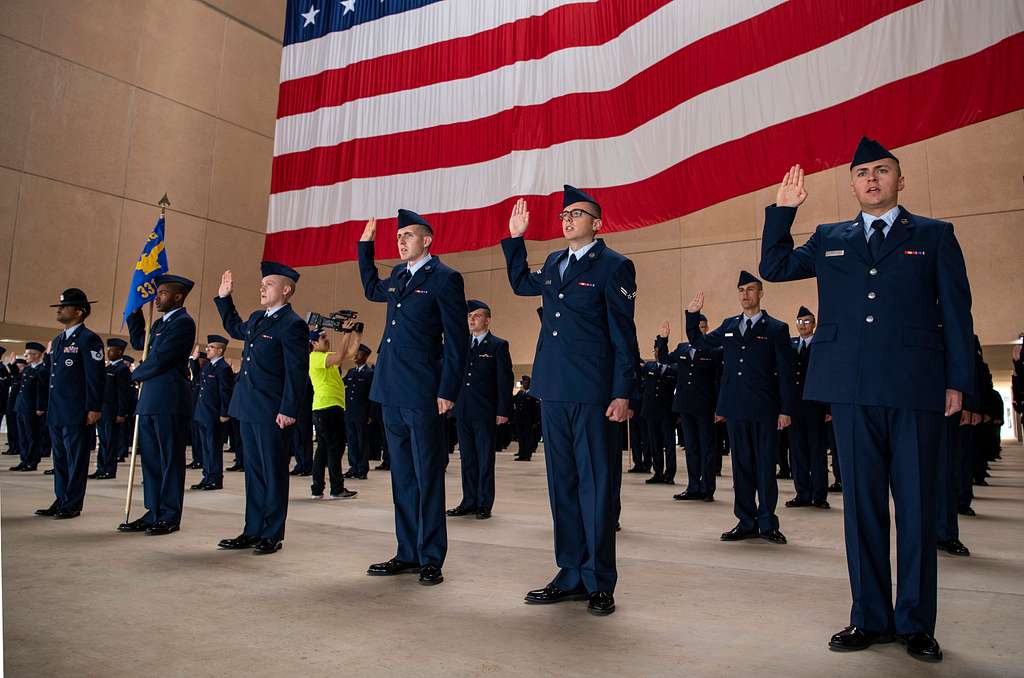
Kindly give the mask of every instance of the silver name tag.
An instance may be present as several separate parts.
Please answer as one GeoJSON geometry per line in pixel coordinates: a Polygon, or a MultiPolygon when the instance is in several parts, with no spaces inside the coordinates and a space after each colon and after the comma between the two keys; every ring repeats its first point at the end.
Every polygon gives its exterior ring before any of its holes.
{"type": "Polygon", "coordinates": [[[726,337],[733,337],[734,335],[735,334],[731,332],[727,332],[723,335],[726,337]]]}
{"type": "Polygon", "coordinates": [[[828,250],[825,254],[826,257],[845,256],[845,250],[828,250]]]}

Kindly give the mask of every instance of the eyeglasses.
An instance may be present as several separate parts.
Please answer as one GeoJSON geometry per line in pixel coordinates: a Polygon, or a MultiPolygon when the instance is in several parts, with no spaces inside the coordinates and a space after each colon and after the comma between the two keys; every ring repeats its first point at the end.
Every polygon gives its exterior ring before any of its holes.
{"type": "Polygon", "coordinates": [[[796,322],[797,325],[805,326],[814,324],[815,322],[814,320],[798,319],[796,322]]]}
{"type": "Polygon", "coordinates": [[[582,215],[586,214],[595,219],[599,219],[600,217],[580,208],[564,211],[563,211],[558,214],[559,220],[563,222],[571,218],[573,220],[580,218],[582,215]]]}

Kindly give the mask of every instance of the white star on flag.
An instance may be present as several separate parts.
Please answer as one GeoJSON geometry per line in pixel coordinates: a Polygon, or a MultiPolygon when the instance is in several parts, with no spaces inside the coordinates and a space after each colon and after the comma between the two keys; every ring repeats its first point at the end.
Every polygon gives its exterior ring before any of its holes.
{"type": "Polygon", "coordinates": [[[315,17],[320,11],[311,4],[309,11],[306,13],[302,13],[301,15],[305,20],[303,27],[305,27],[315,23],[315,17]]]}
{"type": "Polygon", "coordinates": [[[350,12],[354,12],[356,0],[341,0],[340,4],[344,9],[343,15],[350,12]]]}

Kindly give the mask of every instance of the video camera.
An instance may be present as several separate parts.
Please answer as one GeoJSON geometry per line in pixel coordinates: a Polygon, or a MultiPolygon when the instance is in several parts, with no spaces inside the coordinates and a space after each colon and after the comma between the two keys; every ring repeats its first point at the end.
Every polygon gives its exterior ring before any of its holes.
{"type": "Polygon", "coordinates": [[[306,322],[309,327],[319,332],[325,328],[344,333],[352,332],[361,333],[364,331],[364,323],[360,322],[355,323],[352,327],[344,327],[343,323],[355,319],[358,315],[357,311],[343,309],[326,314],[326,315],[313,312],[309,312],[306,317],[306,322]]]}

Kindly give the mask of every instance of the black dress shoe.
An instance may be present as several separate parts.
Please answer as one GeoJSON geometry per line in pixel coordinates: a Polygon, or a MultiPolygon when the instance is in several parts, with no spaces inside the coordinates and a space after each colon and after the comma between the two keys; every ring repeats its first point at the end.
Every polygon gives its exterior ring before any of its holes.
{"type": "Polygon", "coordinates": [[[483,520],[491,518],[492,513],[490,509],[479,509],[476,514],[476,518],[479,520],[483,520]]]}
{"type": "Polygon", "coordinates": [[[842,484],[838,482],[831,484],[826,490],[831,493],[842,493],[842,484]]]}
{"type": "Polygon", "coordinates": [[[586,590],[582,585],[572,590],[564,590],[552,585],[549,585],[544,588],[530,591],[527,593],[524,599],[527,604],[551,604],[566,601],[574,601],[587,600],[589,596],[586,590]]]}
{"type": "Polygon", "coordinates": [[[197,483],[190,486],[190,490],[202,490],[206,488],[207,483],[204,481],[197,483]]]}
{"type": "Polygon", "coordinates": [[[429,564],[424,566],[420,569],[419,582],[421,585],[430,586],[442,583],[444,579],[442,572],[441,567],[429,564]]]}
{"type": "Polygon", "coordinates": [[[81,515],[81,511],[58,510],[53,514],[53,518],[57,520],[73,519],[81,515]]]}
{"type": "Polygon", "coordinates": [[[218,543],[218,547],[225,550],[240,550],[252,548],[260,542],[260,537],[245,535],[244,533],[235,538],[223,539],[218,543]]]}
{"type": "Polygon", "coordinates": [[[959,515],[970,516],[976,516],[974,509],[968,506],[969,507],[960,508],[959,507],[957,511],[959,515]]]}
{"type": "Polygon", "coordinates": [[[703,501],[709,503],[714,502],[715,500],[713,495],[705,495],[702,500],[703,501]]]}
{"type": "Polygon", "coordinates": [[[830,650],[838,652],[847,652],[864,650],[877,643],[882,644],[892,642],[893,636],[869,631],[851,625],[832,636],[828,644],[830,650]]]}
{"type": "Polygon", "coordinates": [[[244,471],[244,466],[239,464],[235,464],[228,467],[224,470],[231,472],[235,472],[244,471]]]}
{"type": "Polygon", "coordinates": [[[350,479],[354,477],[353,471],[349,470],[350,471],[346,471],[343,475],[343,478],[348,479],[350,479]]]}
{"type": "Polygon", "coordinates": [[[744,528],[739,525],[721,535],[720,540],[723,541],[737,541],[755,538],[759,536],[759,533],[756,527],[752,528],[744,528]]]}
{"type": "Polygon", "coordinates": [[[776,528],[768,531],[759,533],[759,537],[776,544],[786,544],[787,540],[781,531],[776,528]]]}
{"type": "Polygon", "coordinates": [[[300,475],[301,471],[301,469],[297,467],[295,467],[289,471],[289,475],[292,476],[296,476],[300,475]]]}
{"type": "MultiPolygon", "coordinates": [[[[53,469],[48,469],[43,472],[44,475],[51,476],[55,474],[55,470],[53,469]]],[[[34,467],[30,469],[25,469],[28,470],[35,470],[34,467]]]]}
{"type": "Polygon", "coordinates": [[[792,474],[788,471],[779,471],[776,476],[777,479],[792,479],[792,474]]]}
{"type": "Polygon", "coordinates": [[[39,509],[35,511],[35,515],[40,516],[49,517],[53,517],[58,511],[58,506],[55,501],[50,507],[43,509],[39,509]]]}
{"type": "Polygon", "coordinates": [[[605,616],[615,612],[615,606],[613,594],[605,592],[595,592],[590,594],[587,609],[589,613],[599,616],[605,616]]]}
{"type": "Polygon", "coordinates": [[[898,636],[899,640],[905,644],[909,655],[917,659],[928,662],[940,662],[943,658],[943,654],[939,645],[932,635],[922,632],[898,636]]]}
{"type": "Polygon", "coordinates": [[[968,548],[962,544],[959,539],[952,539],[948,540],[939,540],[937,543],[937,549],[956,556],[970,556],[970,552],[968,548]]]}
{"type": "Polygon", "coordinates": [[[703,499],[703,494],[699,492],[684,491],[678,494],[673,495],[673,499],[681,501],[695,500],[699,500],[703,499]]]}
{"type": "Polygon", "coordinates": [[[190,462],[192,463],[188,464],[186,468],[195,470],[200,468],[201,470],[202,466],[201,462],[190,462]]]}
{"type": "Polygon", "coordinates": [[[219,490],[223,490],[223,483],[208,483],[203,486],[204,487],[198,488],[204,491],[219,490]]]}
{"type": "Polygon", "coordinates": [[[9,467],[9,471],[21,471],[26,465],[22,463],[19,463],[19,464],[9,467]]]}
{"type": "Polygon", "coordinates": [[[144,532],[152,525],[143,518],[140,518],[130,522],[120,524],[116,529],[120,532],[144,532]]]}
{"type": "Polygon", "coordinates": [[[645,481],[645,484],[664,484],[664,478],[659,475],[655,475],[645,481]]]}
{"type": "Polygon", "coordinates": [[[675,482],[673,478],[664,478],[663,481],[664,484],[673,485],[675,485],[675,482]]]}
{"type": "Polygon", "coordinates": [[[390,466],[387,464],[383,464],[383,463],[377,466],[376,466],[374,470],[385,471],[386,471],[390,470],[390,466]]]}
{"type": "Polygon", "coordinates": [[[170,534],[179,530],[181,527],[177,524],[171,524],[164,521],[158,521],[153,524],[146,530],[146,534],[150,536],[161,536],[170,534]]]}
{"type": "Polygon", "coordinates": [[[789,508],[812,506],[812,502],[798,498],[794,498],[785,502],[785,506],[789,508]]]}
{"type": "Polygon", "coordinates": [[[627,470],[627,473],[645,473],[648,471],[642,467],[636,466],[633,467],[627,470]]]}
{"type": "Polygon", "coordinates": [[[260,539],[254,549],[254,555],[267,555],[275,553],[283,548],[283,543],[281,540],[265,539],[260,539]]]}
{"type": "Polygon", "coordinates": [[[393,558],[387,561],[370,565],[366,573],[371,576],[391,576],[408,573],[417,573],[421,570],[421,566],[417,563],[403,561],[393,558]]]}
{"type": "Polygon", "coordinates": [[[98,471],[95,472],[87,475],[88,480],[89,479],[96,479],[102,474],[98,471]]]}
{"type": "Polygon", "coordinates": [[[96,476],[96,480],[101,480],[116,479],[116,475],[108,473],[101,473],[96,476]]]}
{"type": "Polygon", "coordinates": [[[452,509],[446,510],[446,515],[450,517],[458,517],[475,514],[478,510],[474,507],[459,506],[452,509]]]}

